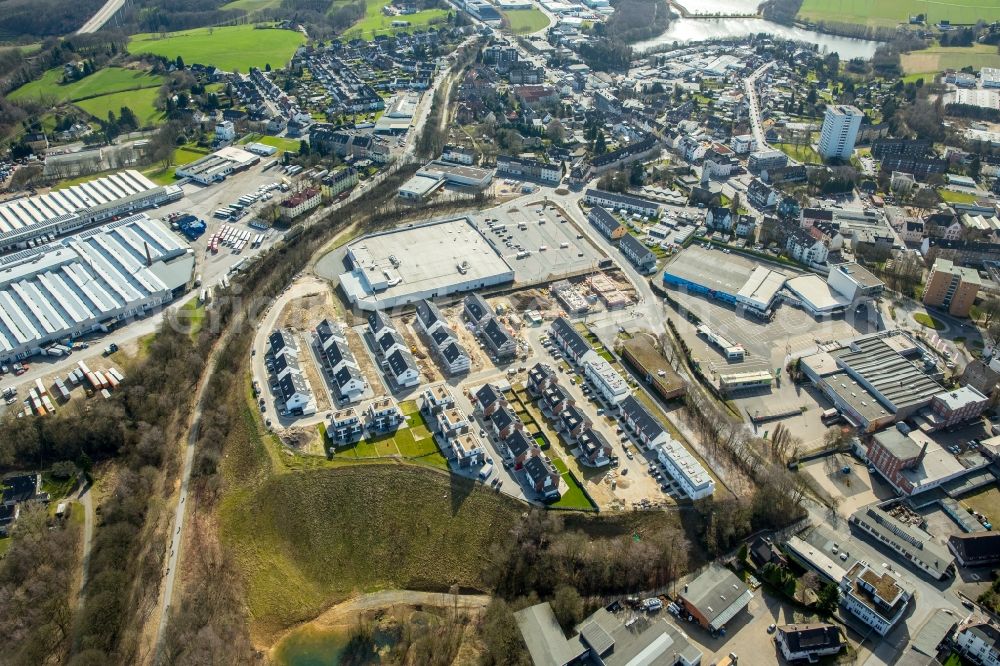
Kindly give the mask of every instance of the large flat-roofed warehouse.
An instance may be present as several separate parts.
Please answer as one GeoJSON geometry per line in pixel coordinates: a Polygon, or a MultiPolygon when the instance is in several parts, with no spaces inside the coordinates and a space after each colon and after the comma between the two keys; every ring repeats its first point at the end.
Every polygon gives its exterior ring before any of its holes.
{"type": "Polygon", "coordinates": [[[786,275],[734,254],[724,254],[718,250],[707,250],[693,245],[677,255],[675,259],[666,266],[662,279],[666,286],[717,299],[732,305],[740,304],[759,314],[765,314],[769,312],[787,279],[786,275]]]}
{"type": "Polygon", "coordinates": [[[447,184],[481,189],[485,187],[491,182],[494,173],[493,169],[486,169],[477,167],[451,163],[438,160],[428,162],[416,174],[444,179],[447,184]]]}
{"type": "Polygon", "coordinates": [[[136,170],[127,170],[47,193],[8,201],[0,204],[0,252],[26,247],[38,240],[50,240],[90,225],[100,223],[119,215],[132,213],[181,198],[184,191],[177,185],[158,186],[136,170]]]}
{"type": "Polygon", "coordinates": [[[513,281],[514,271],[489,243],[467,217],[438,221],[362,237],[348,246],[347,255],[352,271],[340,275],[340,283],[350,302],[365,310],[385,309],[418,301],[502,284],[513,281]]]}
{"type": "Polygon", "coordinates": [[[175,174],[180,178],[186,178],[203,185],[208,185],[216,182],[220,182],[233,173],[249,168],[260,161],[260,156],[239,148],[229,146],[176,169],[175,174]]]}
{"type": "Polygon", "coordinates": [[[814,316],[843,312],[851,301],[821,278],[813,274],[808,274],[793,278],[787,281],[786,285],[799,301],[802,308],[814,316]]]}
{"type": "Polygon", "coordinates": [[[897,331],[892,331],[853,339],[844,348],[803,357],[801,363],[804,374],[832,400],[840,413],[850,422],[864,431],[872,432],[895,421],[906,419],[930,403],[933,397],[943,391],[943,387],[904,355],[919,349],[912,346],[908,337],[897,331]]]}
{"type": "Polygon", "coordinates": [[[7,361],[25,358],[51,342],[83,335],[119,318],[140,316],[146,311],[171,300],[176,292],[187,284],[194,266],[194,256],[189,247],[158,220],[139,214],[49,244],[0,258],[0,360],[7,361]]]}

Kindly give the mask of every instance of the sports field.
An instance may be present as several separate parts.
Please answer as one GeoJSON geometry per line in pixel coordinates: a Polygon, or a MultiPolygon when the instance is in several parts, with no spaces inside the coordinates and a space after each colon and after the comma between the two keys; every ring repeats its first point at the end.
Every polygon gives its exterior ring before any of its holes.
{"type": "Polygon", "coordinates": [[[509,22],[511,31],[517,34],[528,34],[536,32],[545,28],[549,25],[549,19],[543,12],[536,8],[531,9],[511,10],[502,12],[509,22]]]}
{"type": "MultiPolygon", "coordinates": [[[[949,69],[959,70],[966,66],[970,66],[977,70],[983,67],[1000,67],[1000,55],[995,47],[983,44],[977,44],[970,47],[943,47],[937,46],[901,55],[901,64],[906,74],[927,74],[931,75],[949,69]]],[[[930,76],[926,76],[924,81],[930,81],[930,76]]]]}
{"type": "Polygon", "coordinates": [[[204,28],[165,34],[144,33],[135,35],[130,39],[129,50],[133,53],[151,53],[173,59],[180,55],[186,64],[211,65],[223,70],[247,72],[252,67],[264,68],[268,63],[274,68],[284,67],[288,63],[296,48],[305,42],[305,35],[294,31],[248,25],[204,28]]]}
{"type": "Polygon", "coordinates": [[[928,23],[935,24],[943,20],[956,24],[974,24],[980,19],[990,22],[1000,20],[1000,0],[804,0],[797,18],[812,21],[829,21],[864,24],[875,27],[889,27],[908,22],[910,15],[924,14],[928,23]]]}
{"type": "Polygon", "coordinates": [[[78,81],[62,85],[62,68],[57,68],[46,71],[41,78],[28,83],[12,92],[8,97],[13,100],[26,99],[41,99],[62,102],[74,101],[113,93],[150,88],[157,88],[163,83],[163,77],[156,75],[152,75],[147,72],[115,67],[110,67],[98,71],[78,81]]]}
{"type": "MultiPolygon", "coordinates": [[[[426,28],[433,22],[442,22],[447,19],[448,11],[444,9],[427,9],[409,15],[389,16],[383,14],[382,9],[386,4],[383,0],[367,0],[365,17],[345,32],[341,37],[346,40],[360,38],[369,40],[378,35],[387,35],[412,32],[415,28],[426,28]],[[396,27],[392,26],[393,21],[405,21],[409,25],[396,27]]],[[[337,8],[337,3],[333,3],[332,9],[337,8]]]]}
{"type": "Polygon", "coordinates": [[[300,140],[256,134],[251,134],[239,142],[243,144],[254,142],[274,147],[279,149],[279,154],[282,152],[298,152],[301,143],[300,140]]]}

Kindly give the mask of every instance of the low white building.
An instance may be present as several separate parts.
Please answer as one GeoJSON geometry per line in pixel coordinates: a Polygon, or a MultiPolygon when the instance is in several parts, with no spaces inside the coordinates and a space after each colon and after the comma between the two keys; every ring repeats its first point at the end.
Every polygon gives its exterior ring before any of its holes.
{"type": "Polygon", "coordinates": [[[585,376],[609,404],[616,405],[630,395],[631,391],[625,379],[615,370],[609,362],[600,356],[595,351],[591,350],[581,360],[585,376]]]}
{"type": "Polygon", "coordinates": [[[666,469],[668,473],[690,499],[695,500],[710,496],[714,493],[715,485],[714,481],[704,468],[684,446],[669,436],[665,441],[656,447],[657,458],[666,469]]]}

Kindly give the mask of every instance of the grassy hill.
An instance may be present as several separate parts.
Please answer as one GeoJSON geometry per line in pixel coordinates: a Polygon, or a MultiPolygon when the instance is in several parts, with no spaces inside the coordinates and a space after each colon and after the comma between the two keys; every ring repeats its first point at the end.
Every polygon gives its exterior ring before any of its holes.
{"type": "Polygon", "coordinates": [[[230,496],[223,508],[223,539],[232,547],[247,582],[248,604],[256,628],[265,638],[297,622],[317,616],[326,606],[355,592],[383,588],[398,588],[446,591],[453,583],[467,589],[480,589],[481,572],[494,540],[503,537],[525,508],[513,500],[478,487],[471,482],[418,466],[383,464],[317,469],[273,476],[253,491],[230,496]]]}
{"type": "Polygon", "coordinates": [[[305,35],[298,32],[251,25],[241,25],[213,28],[202,28],[165,34],[144,33],[133,35],[128,48],[133,53],[152,53],[173,59],[180,55],[187,64],[195,63],[214,66],[226,71],[239,70],[246,73],[251,67],[264,68],[268,63],[274,68],[284,67],[291,58],[296,48],[305,42],[305,35]]]}
{"type": "Polygon", "coordinates": [[[143,89],[158,88],[163,82],[163,78],[144,71],[114,67],[109,67],[98,71],[80,80],[66,84],[61,83],[63,72],[61,67],[46,71],[41,78],[28,83],[12,92],[8,97],[13,100],[32,99],[54,99],[60,102],[70,102],[115,93],[143,89]]]}

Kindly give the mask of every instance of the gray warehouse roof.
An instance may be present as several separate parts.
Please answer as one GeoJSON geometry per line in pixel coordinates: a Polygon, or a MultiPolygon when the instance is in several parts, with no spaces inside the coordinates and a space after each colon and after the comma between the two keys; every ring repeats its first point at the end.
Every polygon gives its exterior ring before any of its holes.
{"type": "Polygon", "coordinates": [[[941,385],[922,372],[915,364],[905,358],[879,337],[872,336],[852,341],[850,349],[833,352],[838,361],[851,373],[861,378],[888,402],[890,408],[896,411],[906,407],[928,402],[935,395],[943,391],[941,385]]]}
{"type": "Polygon", "coordinates": [[[746,585],[729,570],[713,561],[705,572],[686,585],[682,596],[686,604],[690,604],[699,610],[709,623],[710,627],[717,628],[723,626],[748,604],[753,595],[746,585]]]}
{"type": "Polygon", "coordinates": [[[44,223],[61,216],[154,189],[159,187],[137,171],[128,170],[47,193],[26,198],[16,199],[0,204],[0,233],[21,229],[23,227],[44,223]]]}
{"type": "Polygon", "coordinates": [[[368,310],[390,307],[425,298],[507,282],[514,279],[513,270],[468,219],[463,217],[424,224],[366,236],[351,243],[347,249],[353,270],[340,276],[341,284],[351,301],[368,310]]]}
{"type": "Polygon", "coordinates": [[[169,301],[173,290],[187,282],[193,262],[177,274],[175,283],[165,276],[170,272],[161,270],[164,263],[186,255],[190,248],[160,222],[140,214],[37,248],[0,258],[0,358],[10,357],[33,350],[48,342],[89,332],[102,322],[169,301]]]}

